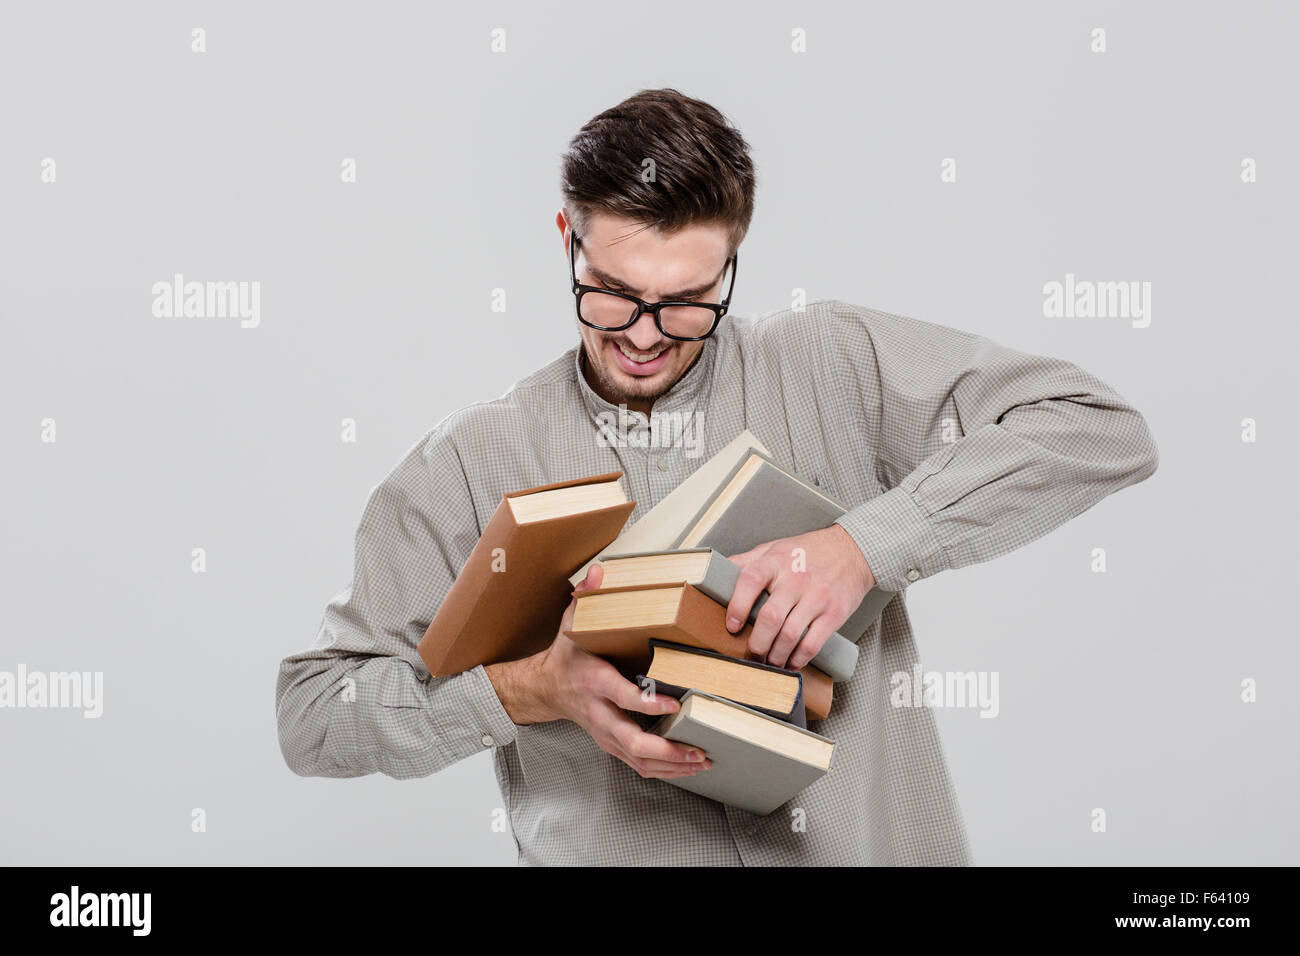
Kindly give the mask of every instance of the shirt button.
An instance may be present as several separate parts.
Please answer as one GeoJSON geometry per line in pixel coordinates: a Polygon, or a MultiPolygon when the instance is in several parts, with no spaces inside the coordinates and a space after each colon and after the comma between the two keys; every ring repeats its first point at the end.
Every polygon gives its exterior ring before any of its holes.
{"type": "Polygon", "coordinates": [[[920,578],[921,574],[915,567],[907,571],[906,576],[907,579],[914,582],[920,578]]]}
{"type": "Polygon", "coordinates": [[[484,734],[481,739],[484,746],[489,748],[494,746],[495,744],[494,738],[488,734],[484,734]]]}
{"type": "Polygon", "coordinates": [[[669,468],[667,461],[663,458],[658,458],[655,463],[657,468],[662,472],[666,472],[669,468]]]}
{"type": "Polygon", "coordinates": [[[746,835],[751,837],[755,836],[756,832],[756,827],[749,825],[745,827],[744,831],[746,835]]]}

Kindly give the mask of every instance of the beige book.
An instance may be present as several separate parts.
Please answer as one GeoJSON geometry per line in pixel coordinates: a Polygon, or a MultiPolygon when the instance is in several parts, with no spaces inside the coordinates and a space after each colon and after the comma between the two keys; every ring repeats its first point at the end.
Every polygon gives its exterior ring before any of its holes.
{"type": "Polygon", "coordinates": [[[761,713],[729,700],[692,689],[682,697],[680,711],[662,718],[649,732],[702,749],[712,762],[711,768],[690,776],[668,779],[663,782],[705,797],[761,815],[771,813],[829,772],[835,744],[828,738],[761,713]]]}
{"type": "Polygon", "coordinates": [[[681,537],[719,487],[753,449],[770,454],[764,445],[750,431],[745,430],[680,484],[640,519],[626,528],[608,545],[569,578],[570,583],[576,586],[583,581],[591,564],[599,561],[604,555],[666,550],[673,547],[676,539],[681,537]]]}

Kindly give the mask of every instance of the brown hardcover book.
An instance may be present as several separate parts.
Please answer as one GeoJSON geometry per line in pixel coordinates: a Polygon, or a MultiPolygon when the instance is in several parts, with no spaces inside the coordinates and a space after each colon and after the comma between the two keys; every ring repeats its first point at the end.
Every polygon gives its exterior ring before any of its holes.
{"type": "Polygon", "coordinates": [[[806,709],[803,702],[802,676],[799,672],[756,661],[730,657],[710,650],[651,639],[649,645],[653,659],[648,674],[636,676],[635,682],[644,689],[680,700],[688,690],[693,689],[728,699],[800,727],[807,727],[806,709]]]}
{"type": "Polygon", "coordinates": [[[809,663],[800,671],[803,676],[804,696],[807,719],[825,719],[829,713],[833,700],[833,682],[829,675],[809,663]]]}
{"type": "MultiPolygon", "coordinates": [[[[671,583],[642,587],[628,586],[593,590],[578,596],[571,628],[564,633],[589,652],[606,659],[627,674],[645,673],[651,662],[649,640],[653,638],[706,649],[743,660],[752,624],[733,634],[725,628],[725,608],[689,584],[671,583]]],[[[809,719],[825,719],[832,705],[833,687],[830,677],[811,664],[802,668],[805,708],[809,719]]]]}
{"type": "Polygon", "coordinates": [[[474,667],[528,656],[550,646],[573,591],[567,577],[615,539],[637,503],[628,501],[619,481],[622,471],[602,475],[545,485],[506,494],[486,527],[417,647],[421,657],[432,676],[449,676],[474,667]]]}
{"type": "Polygon", "coordinates": [[[753,661],[735,658],[702,648],[675,644],[652,638],[649,643],[653,660],[645,676],[653,680],[657,686],[692,688],[726,698],[758,710],[766,711],[783,720],[789,720],[797,704],[802,684],[799,672],[753,661]]]}

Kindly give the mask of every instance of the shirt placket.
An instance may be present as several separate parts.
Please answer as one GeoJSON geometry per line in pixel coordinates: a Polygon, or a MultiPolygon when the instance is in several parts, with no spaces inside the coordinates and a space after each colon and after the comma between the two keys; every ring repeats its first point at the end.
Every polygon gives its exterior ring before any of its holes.
{"type": "MultiPolygon", "coordinates": [[[[703,423],[699,416],[708,408],[712,381],[695,383],[690,395],[667,395],[652,407],[651,417],[620,409],[588,395],[594,413],[619,414],[621,446],[618,450],[633,497],[654,506],[691,474],[703,461],[705,450],[703,423]]],[[[749,812],[718,803],[716,807],[721,822],[726,828],[739,864],[751,865],[757,862],[761,818],[749,812]]]]}
{"type": "MultiPolygon", "coordinates": [[[[707,407],[708,395],[702,395],[684,406],[657,408],[658,417],[652,419],[648,429],[645,462],[642,472],[656,502],[680,484],[701,462],[692,460],[692,454],[703,451],[703,432],[691,430],[699,428],[700,422],[694,418],[698,408],[707,407]]],[[[750,812],[719,803],[719,811],[725,822],[739,861],[742,865],[754,865],[759,845],[759,826],[762,818],[750,812]]]]}

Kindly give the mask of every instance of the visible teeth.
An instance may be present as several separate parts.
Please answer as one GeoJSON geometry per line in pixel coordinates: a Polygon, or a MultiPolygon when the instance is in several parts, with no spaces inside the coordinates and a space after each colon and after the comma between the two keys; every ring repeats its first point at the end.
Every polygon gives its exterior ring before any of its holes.
{"type": "Polygon", "coordinates": [[[639,352],[631,351],[621,343],[615,343],[620,351],[631,360],[639,364],[644,364],[658,357],[668,346],[665,346],[654,352],[643,353],[639,352]]]}

